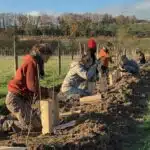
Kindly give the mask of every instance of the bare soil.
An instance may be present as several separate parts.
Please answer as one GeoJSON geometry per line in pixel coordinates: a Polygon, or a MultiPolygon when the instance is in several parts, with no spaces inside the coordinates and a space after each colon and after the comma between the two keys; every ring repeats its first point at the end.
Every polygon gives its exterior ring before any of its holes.
{"type": "MultiPolygon", "coordinates": [[[[27,145],[26,142],[26,136],[21,133],[17,134],[6,134],[0,135],[0,146],[9,145],[13,145],[22,144],[27,146],[31,149],[41,149],[41,150],[45,149],[76,150],[80,149],[85,150],[123,150],[125,146],[127,150],[132,144],[135,140],[139,140],[135,133],[136,133],[136,126],[143,123],[142,117],[146,112],[148,108],[148,98],[150,90],[150,70],[146,69],[142,69],[140,76],[132,76],[128,74],[124,75],[122,79],[116,84],[107,91],[102,93],[102,101],[98,104],[80,106],[78,101],[74,102],[67,102],[61,106],[61,111],[76,110],[81,109],[82,113],[78,115],[73,115],[69,117],[62,119],[62,123],[65,123],[69,121],[76,120],[77,124],[73,127],[63,130],[58,131],[52,135],[47,135],[43,136],[37,133],[32,133],[29,137],[27,145]]],[[[99,92],[99,85],[97,85],[97,92],[99,92]]]]}

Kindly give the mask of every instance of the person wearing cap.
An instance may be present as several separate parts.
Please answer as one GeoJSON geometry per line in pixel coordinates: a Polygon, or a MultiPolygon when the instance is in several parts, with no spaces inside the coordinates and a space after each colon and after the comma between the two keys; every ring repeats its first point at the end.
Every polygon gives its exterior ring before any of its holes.
{"type": "Polygon", "coordinates": [[[121,71],[123,71],[133,74],[138,74],[139,72],[139,67],[137,63],[136,62],[136,61],[128,59],[126,55],[124,55],[121,57],[120,66],[121,67],[119,67],[121,71]]]}
{"type": "Polygon", "coordinates": [[[105,75],[103,74],[108,75],[108,73],[109,67],[108,69],[109,65],[109,62],[113,63],[111,62],[113,62],[109,54],[109,51],[107,47],[102,47],[104,48],[100,49],[99,54],[99,59],[101,63],[101,71],[102,75],[105,75]]]}
{"type": "Polygon", "coordinates": [[[94,32],[91,32],[91,37],[88,41],[88,50],[90,53],[93,60],[93,63],[95,63],[96,59],[96,54],[95,56],[96,52],[96,46],[97,48],[96,43],[96,42],[93,36],[94,36],[94,32]]]}
{"type": "Polygon", "coordinates": [[[97,64],[95,64],[93,65],[91,56],[88,54],[86,54],[82,56],[82,58],[78,61],[73,61],[68,72],[63,82],[61,89],[61,93],[66,96],[69,97],[76,95],[78,95],[80,97],[89,95],[93,94],[89,92],[86,85],[87,81],[89,81],[94,75],[95,77],[96,72],[97,64]]]}
{"type": "Polygon", "coordinates": [[[22,130],[27,130],[30,124],[31,129],[41,129],[40,117],[33,113],[31,113],[32,111],[32,105],[39,97],[39,77],[43,77],[44,75],[44,65],[48,60],[52,53],[50,47],[46,44],[36,44],[31,50],[29,54],[24,57],[24,60],[21,66],[17,70],[15,75],[12,80],[8,83],[8,93],[6,97],[6,101],[5,102],[8,110],[10,111],[12,115],[16,117],[17,121],[14,122],[15,126],[21,129],[22,130]]]}
{"type": "Polygon", "coordinates": [[[141,63],[141,65],[146,63],[146,61],[144,53],[138,48],[136,50],[137,60],[140,65],[141,63]]]}

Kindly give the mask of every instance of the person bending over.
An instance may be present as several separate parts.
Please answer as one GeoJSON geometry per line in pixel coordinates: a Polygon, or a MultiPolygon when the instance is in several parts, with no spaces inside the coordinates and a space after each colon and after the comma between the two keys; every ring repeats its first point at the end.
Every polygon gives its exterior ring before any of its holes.
{"type": "Polygon", "coordinates": [[[131,59],[130,61],[126,56],[127,55],[123,55],[121,58],[120,66],[120,70],[123,71],[128,72],[134,74],[138,74],[139,72],[139,67],[137,63],[135,63],[137,62],[131,59]]]}

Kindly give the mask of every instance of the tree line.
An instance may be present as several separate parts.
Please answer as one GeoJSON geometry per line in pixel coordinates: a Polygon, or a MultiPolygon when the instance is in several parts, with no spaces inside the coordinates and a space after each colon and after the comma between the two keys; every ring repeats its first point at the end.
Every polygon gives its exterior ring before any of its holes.
{"type": "Polygon", "coordinates": [[[149,22],[145,20],[140,20],[138,19],[134,16],[125,16],[121,15],[116,17],[111,16],[113,15],[105,14],[104,15],[98,14],[89,13],[81,14],[77,14],[69,13],[63,14],[59,16],[55,16],[47,14],[42,14],[35,16],[24,14],[2,13],[0,15],[0,33],[6,33],[13,34],[14,32],[18,35],[35,35],[62,36],[76,37],[81,36],[90,36],[91,31],[94,31],[96,37],[101,35],[106,36],[116,36],[118,32],[118,28],[119,29],[123,27],[127,29],[128,34],[132,35],[133,36],[139,36],[141,37],[146,36],[150,36],[150,29],[149,22]]]}

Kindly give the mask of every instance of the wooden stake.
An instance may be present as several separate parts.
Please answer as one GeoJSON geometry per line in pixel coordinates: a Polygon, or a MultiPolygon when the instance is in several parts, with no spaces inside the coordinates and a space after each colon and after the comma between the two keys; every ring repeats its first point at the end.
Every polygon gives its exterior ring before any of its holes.
{"type": "Polygon", "coordinates": [[[16,72],[18,68],[18,57],[16,53],[16,36],[14,34],[14,45],[13,43],[14,47],[14,72],[16,75],[16,72]]]}
{"type": "Polygon", "coordinates": [[[113,71],[113,72],[109,74],[109,85],[111,86],[117,82],[117,81],[121,79],[122,75],[120,71],[118,70],[117,70],[113,71]]]}
{"type": "Polygon", "coordinates": [[[99,57],[99,52],[100,44],[98,44],[97,47],[97,51],[96,54],[98,60],[99,57]]]}
{"type": "Polygon", "coordinates": [[[79,43],[79,51],[80,51],[79,55],[82,56],[83,51],[82,53],[82,47],[80,41],[79,43]]]}
{"type": "Polygon", "coordinates": [[[84,53],[85,55],[87,51],[86,50],[86,45],[84,43],[84,53]]]}
{"type": "Polygon", "coordinates": [[[61,73],[61,54],[59,40],[58,43],[58,59],[59,71],[59,76],[61,73]]]}
{"type": "Polygon", "coordinates": [[[112,74],[109,74],[109,85],[112,86],[113,84],[113,79],[112,74]]]}
{"type": "Polygon", "coordinates": [[[74,58],[74,52],[73,41],[71,40],[72,45],[71,43],[72,46],[71,49],[72,57],[72,61],[74,58]]]}
{"type": "Polygon", "coordinates": [[[58,125],[59,121],[59,102],[57,97],[55,97],[55,84],[54,75],[54,71],[53,73],[53,97],[52,95],[53,99],[52,97],[53,101],[53,109],[52,107],[53,111],[52,114],[53,112],[53,126],[54,126],[58,125]]]}

